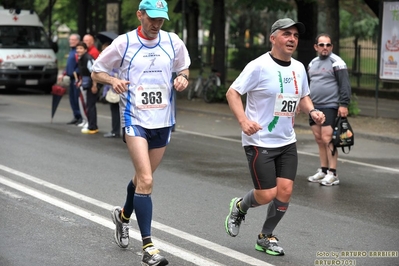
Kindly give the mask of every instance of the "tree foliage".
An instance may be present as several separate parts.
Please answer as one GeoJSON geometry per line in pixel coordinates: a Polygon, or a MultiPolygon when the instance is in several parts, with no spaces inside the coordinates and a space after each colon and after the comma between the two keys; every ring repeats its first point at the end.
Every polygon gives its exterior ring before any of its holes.
{"type": "MultiPolygon", "coordinates": [[[[209,1],[193,0],[166,0],[168,4],[170,21],[165,21],[163,29],[175,32],[184,38],[195,66],[195,60],[199,52],[199,46],[201,42],[207,46],[206,62],[222,64],[226,62],[224,44],[234,45],[236,49],[236,61],[243,65],[269,48],[269,37],[271,24],[279,18],[288,17],[299,20],[305,24],[307,31],[300,38],[298,53],[295,57],[306,65],[314,55],[314,51],[310,48],[318,32],[318,11],[326,4],[324,12],[330,12],[332,17],[326,17],[325,25],[337,28],[336,23],[340,24],[339,30],[335,31],[339,37],[352,36],[359,38],[368,38],[375,35],[378,21],[374,15],[378,15],[379,0],[355,0],[351,1],[337,0],[216,0],[209,1]],[[340,11],[339,15],[330,10],[329,6],[335,6],[339,3],[340,11]],[[203,36],[198,36],[199,32],[203,32],[203,36]],[[184,35],[183,28],[187,30],[184,35]]],[[[44,24],[50,27],[50,32],[54,32],[59,24],[66,24],[74,32],[84,34],[88,32],[93,34],[105,30],[106,22],[105,10],[108,0],[81,0],[77,1],[61,0],[3,0],[2,5],[6,8],[15,7],[16,3],[22,9],[33,9],[38,13],[44,24]]],[[[139,24],[136,14],[140,0],[118,0],[121,4],[121,26],[119,34],[135,29],[139,24]]]]}
{"type": "Polygon", "coordinates": [[[350,37],[356,37],[362,39],[376,39],[378,32],[378,26],[379,22],[378,15],[374,14],[374,11],[362,0],[354,0],[349,2],[347,1],[343,1],[339,16],[340,20],[340,24],[341,38],[350,37]]]}

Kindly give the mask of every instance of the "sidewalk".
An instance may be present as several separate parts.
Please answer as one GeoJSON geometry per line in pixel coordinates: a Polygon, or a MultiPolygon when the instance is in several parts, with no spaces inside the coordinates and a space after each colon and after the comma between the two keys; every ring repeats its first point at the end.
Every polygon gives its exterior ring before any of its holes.
{"type": "MultiPolygon", "coordinates": [[[[358,106],[361,111],[360,115],[353,117],[348,117],[356,136],[385,142],[389,142],[399,144],[399,100],[378,99],[378,109],[375,108],[376,106],[374,98],[362,97],[358,96],[358,106]],[[378,118],[375,118],[376,109],[378,113],[378,118]]],[[[209,104],[200,99],[197,98],[190,101],[187,98],[185,92],[177,94],[177,110],[207,113],[234,117],[227,103],[213,103],[209,104]]],[[[296,117],[295,126],[305,129],[309,129],[308,120],[307,115],[302,113],[296,117]]],[[[179,122],[178,113],[177,115],[177,125],[179,122]]]]}

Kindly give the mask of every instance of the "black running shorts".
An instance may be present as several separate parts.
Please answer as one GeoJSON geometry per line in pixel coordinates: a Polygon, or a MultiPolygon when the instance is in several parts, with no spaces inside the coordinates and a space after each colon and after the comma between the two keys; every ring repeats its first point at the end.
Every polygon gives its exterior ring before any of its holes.
{"type": "Polygon", "coordinates": [[[123,134],[123,140],[126,144],[126,135],[131,136],[136,136],[141,137],[146,139],[148,143],[148,148],[151,149],[161,148],[166,146],[169,144],[171,136],[172,128],[173,127],[169,127],[154,129],[147,129],[137,125],[133,125],[133,126],[124,127],[123,134]]]}
{"type": "Polygon", "coordinates": [[[252,146],[245,146],[244,149],[247,157],[249,168],[255,189],[268,189],[276,187],[276,179],[277,177],[290,179],[294,181],[297,172],[298,160],[296,142],[279,148],[267,148],[252,146]]]}
{"type": "MultiPolygon", "coordinates": [[[[335,123],[335,118],[336,118],[338,113],[338,109],[332,108],[319,108],[319,110],[323,112],[325,116],[325,122],[321,125],[324,126],[329,126],[333,127],[335,123]]],[[[309,125],[311,126],[316,125],[316,124],[310,116],[309,114],[309,125]]]]}

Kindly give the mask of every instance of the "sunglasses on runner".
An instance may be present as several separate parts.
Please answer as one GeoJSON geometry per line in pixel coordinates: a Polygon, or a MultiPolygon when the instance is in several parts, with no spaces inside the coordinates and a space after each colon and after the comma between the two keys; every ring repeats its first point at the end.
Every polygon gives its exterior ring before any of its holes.
{"type": "Polygon", "coordinates": [[[333,45],[330,43],[318,43],[317,45],[320,47],[330,47],[333,45]]]}

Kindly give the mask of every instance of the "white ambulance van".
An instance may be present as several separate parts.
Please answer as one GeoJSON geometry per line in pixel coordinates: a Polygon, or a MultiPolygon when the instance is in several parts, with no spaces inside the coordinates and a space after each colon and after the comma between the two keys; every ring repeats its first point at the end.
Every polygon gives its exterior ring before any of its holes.
{"type": "Polygon", "coordinates": [[[33,88],[41,90],[48,94],[51,90],[52,85],[56,83],[58,74],[57,59],[54,50],[54,44],[50,41],[38,16],[34,11],[13,9],[5,9],[0,5],[0,90],[7,90],[12,91],[19,87],[24,88],[33,88]]]}

